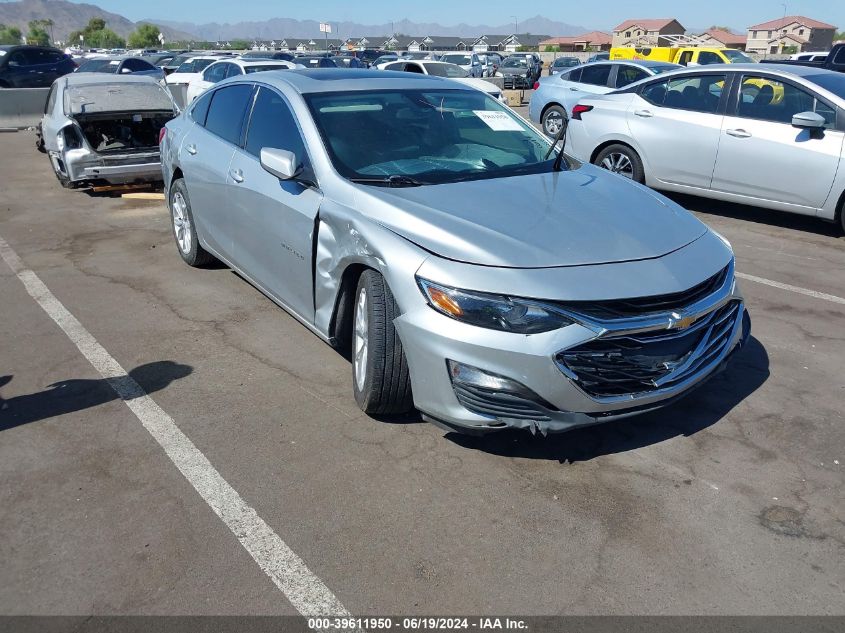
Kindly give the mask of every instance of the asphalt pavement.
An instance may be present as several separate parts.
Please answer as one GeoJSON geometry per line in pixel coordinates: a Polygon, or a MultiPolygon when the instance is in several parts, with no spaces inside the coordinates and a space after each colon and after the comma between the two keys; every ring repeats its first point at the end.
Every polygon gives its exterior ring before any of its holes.
{"type": "Polygon", "coordinates": [[[640,417],[544,439],[519,431],[479,439],[447,433],[414,417],[388,423],[366,417],[354,404],[349,363],[225,266],[196,271],[181,263],[163,204],[62,190],[29,132],[0,135],[0,373],[0,614],[296,614],[325,597],[354,614],[845,614],[845,477],[845,379],[845,239],[822,221],[694,198],[675,198],[732,242],[753,322],[753,338],[727,372],[673,407],[640,417]]]}

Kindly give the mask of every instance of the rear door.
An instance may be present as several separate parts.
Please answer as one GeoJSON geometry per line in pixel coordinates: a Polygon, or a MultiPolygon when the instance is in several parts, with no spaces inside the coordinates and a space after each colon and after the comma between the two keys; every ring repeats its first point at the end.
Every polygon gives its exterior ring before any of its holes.
{"type": "Polygon", "coordinates": [[[712,188],[719,191],[802,207],[804,212],[812,214],[826,202],[841,160],[845,133],[836,127],[836,108],[803,86],[771,76],[750,74],[743,75],[728,115],[724,118],[719,158],[714,174],[712,188]],[[814,134],[791,126],[793,115],[808,111],[815,112],[826,119],[826,127],[821,133],[814,134]]]}
{"type": "Polygon", "coordinates": [[[286,99],[271,87],[259,86],[250,118],[243,148],[236,150],[230,166],[231,209],[229,219],[233,241],[232,256],[235,263],[268,293],[309,322],[314,318],[312,258],[315,223],[322,196],[316,186],[316,180],[301,132],[286,99]],[[260,163],[261,148],[274,148],[294,152],[301,166],[301,180],[281,180],[263,169],[260,163]]]}
{"type": "Polygon", "coordinates": [[[242,139],[245,116],[251,101],[254,88],[252,84],[236,84],[218,89],[196,101],[190,116],[197,116],[190,130],[184,137],[179,155],[197,231],[210,247],[224,257],[231,257],[230,213],[229,170],[232,158],[242,139]],[[197,113],[204,111],[207,102],[208,111],[203,117],[197,113]]]}
{"type": "Polygon", "coordinates": [[[592,63],[584,66],[581,70],[580,81],[573,84],[570,88],[572,92],[578,93],[582,96],[593,94],[605,94],[612,91],[615,88],[610,87],[611,72],[614,68],[612,64],[606,63],[592,63]]]}
{"type": "Polygon", "coordinates": [[[719,146],[726,95],[724,93],[727,77],[725,73],[678,76],[646,83],[632,100],[627,115],[628,126],[632,137],[640,146],[646,165],[648,178],[667,185],[678,185],[705,188],[710,186],[719,146]]]}

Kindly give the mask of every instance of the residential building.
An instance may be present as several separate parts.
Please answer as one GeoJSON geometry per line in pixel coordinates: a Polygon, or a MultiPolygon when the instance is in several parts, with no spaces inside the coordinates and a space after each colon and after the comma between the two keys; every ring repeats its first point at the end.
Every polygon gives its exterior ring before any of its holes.
{"type": "Polygon", "coordinates": [[[566,36],[550,38],[539,43],[539,48],[541,52],[548,47],[556,48],[561,52],[592,51],[605,51],[610,49],[612,42],[612,37],[610,34],[598,31],[595,31],[575,36],[566,36]]]}
{"type": "Polygon", "coordinates": [[[748,28],[746,50],[750,52],[765,54],[774,54],[781,53],[785,49],[796,52],[807,51],[825,51],[831,49],[836,33],[836,27],[832,25],[802,16],[788,16],[786,17],[755,25],[748,28]]]}
{"type": "Polygon", "coordinates": [[[485,52],[489,51],[508,52],[514,52],[521,48],[532,50],[539,50],[541,42],[550,38],[550,35],[516,34],[509,35],[482,35],[472,41],[471,48],[474,52],[485,52]]]}
{"type": "Polygon", "coordinates": [[[740,50],[745,50],[747,40],[746,36],[734,33],[721,29],[711,28],[699,36],[702,41],[702,46],[728,48],[740,50]]]}
{"type": "Polygon", "coordinates": [[[661,37],[668,35],[685,35],[685,29],[674,17],[665,19],[631,19],[626,21],[614,28],[612,40],[612,47],[666,46],[671,45],[670,41],[661,37]]]}

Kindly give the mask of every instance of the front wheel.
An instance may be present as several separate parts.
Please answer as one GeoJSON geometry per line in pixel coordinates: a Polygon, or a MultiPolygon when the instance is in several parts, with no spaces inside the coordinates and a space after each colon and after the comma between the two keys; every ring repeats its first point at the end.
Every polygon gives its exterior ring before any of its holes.
{"type": "Polygon", "coordinates": [[[561,106],[553,105],[548,108],[543,114],[541,118],[541,122],[543,131],[548,137],[555,138],[560,131],[567,117],[565,110],[561,106]]]}
{"type": "Polygon", "coordinates": [[[645,183],[643,163],[637,153],[631,148],[625,145],[615,144],[607,147],[600,152],[593,161],[594,164],[619,175],[635,181],[639,183],[645,183]]]}
{"type": "Polygon", "coordinates": [[[409,373],[401,341],[392,321],[400,315],[399,308],[384,278],[375,270],[367,270],[360,277],[355,296],[352,339],[352,367],[354,396],[358,405],[365,413],[373,415],[393,415],[406,413],[413,408],[413,403],[409,373]]]}

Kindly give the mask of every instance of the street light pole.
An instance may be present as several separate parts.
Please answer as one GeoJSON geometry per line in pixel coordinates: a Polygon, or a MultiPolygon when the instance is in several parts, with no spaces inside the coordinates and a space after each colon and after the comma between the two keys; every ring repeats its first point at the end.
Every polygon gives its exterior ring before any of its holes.
{"type": "Polygon", "coordinates": [[[515,27],[514,35],[518,34],[518,17],[516,16],[510,16],[514,19],[515,27]]]}
{"type": "Polygon", "coordinates": [[[785,26],[787,10],[787,4],[782,2],[782,5],[784,10],[782,23],[779,30],[779,38],[780,42],[779,47],[779,53],[782,54],[784,46],[783,31],[785,26]]]}

